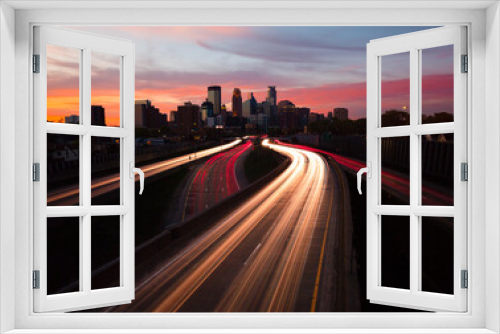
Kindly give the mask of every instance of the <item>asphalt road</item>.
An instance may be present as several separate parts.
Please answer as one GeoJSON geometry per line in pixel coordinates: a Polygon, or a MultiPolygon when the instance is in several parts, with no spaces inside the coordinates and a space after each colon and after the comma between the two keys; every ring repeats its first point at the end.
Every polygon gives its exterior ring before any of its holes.
{"type": "MultiPolygon", "coordinates": [[[[241,139],[239,139],[229,143],[197,152],[158,162],[143,166],[141,168],[147,178],[180,166],[209,156],[234,147],[241,143],[241,139]]],[[[64,206],[78,204],[79,200],[79,189],[78,185],[70,185],[72,186],[62,187],[47,194],[47,201],[48,205],[66,205],[64,206]]],[[[120,177],[119,173],[114,173],[116,174],[109,175],[93,180],[92,179],[91,192],[92,197],[99,196],[119,188],[120,186],[120,177]]],[[[138,175],[135,179],[138,180],[138,175]]]]}
{"type": "Polygon", "coordinates": [[[188,187],[181,222],[193,215],[198,214],[226,198],[234,194],[242,189],[241,182],[237,176],[236,165],[240,160],[244,160],[245,154],[252,148],[253,144],[249,141],[224,152],[219,153],[213,156],[198,168],[188,187]]]}
{"type": "Polygon", "coordinates": [[[322,292],[318,287],[317,280],[323,269],[324,237],[328,232],[328,225],[334,204],[331,167],[321,155],[308,151],[280,145],[273,145],[264,140],[265,145],[291,158],[291,164],[286,170],[220,221],[212,222],[206,217],[207,223],[214,226],[195,238],[185,247],[176,254],[169,257],[137,286],[135,300],[130,304],[115,307],[108,310],[118,312],[260,312],[311,311],[322,292]]]}
{"type": "MultiPolygon", "coordinates": [[[[383,191],[390,193],[404,202],[409,200],[409,189],[410,191],[409,175],[384,168],[382,172],[382,185],[383,191]]],[[[453,193],[441,186],[431,183],[424,183],[422,186],[422,200],[426,202],[426,205],[430,205],[453,206],[453,193]]],[[[362,168],[366,167],[366,163],[361,161],[318,149],[302,145],[295,145],[278,142],[282,145],[299,149],[307,150],[313,152],[319,153],[332,158],[341,166],[346,170],[352,173],[356,173],[362,168]]]]}

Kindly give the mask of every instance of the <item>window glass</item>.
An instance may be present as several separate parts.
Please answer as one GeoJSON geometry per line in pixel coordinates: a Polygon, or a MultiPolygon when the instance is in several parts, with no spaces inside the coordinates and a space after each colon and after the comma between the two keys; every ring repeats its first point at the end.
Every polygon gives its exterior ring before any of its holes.
{"type": "Polygon", "coordinates": [[[453,72],[454,61],[453,57],[454,51],[453,45],[432,48],[421,50],[421,62],[422,70],[421,84],[422,94],[421,99],[422,107],[422,124],[449,122],[453,122],[454,118],[454,70],[453,72]]]}
{"type": "Polygon", "coordinates": [[[107,126],[120,127],[120,75],[121,57],[113,55],[96,52],[92,52],[91,57],[92,61],[91,108],[91,125],[100,126],[107,126]]]}
{"type": "Polygon", "coordinates": [[[44,99],[34,99],[34,164],[33,168],[34,216],[34,234],[33,278],[35,286],[33,304],[35,313],[68,311],[89,308],[95,305],[128,303],[133,299],[134,251],[134,181],[129,172],[134,166],[134,64],[133,60],[134,44],[129,40],[120,40],[99,34],[84,33],[76,30],[41,25],[33,28],[35,40],[33,53],[41,60],[40,71],[34,74],[34,92],[47,92],[47,105],[39,105],[44,99]],[[132,113],[121,116],[121,100],[132,113]]]}
{"type": "Polygon", "coordinates": [[[91,286],[92,290],[98,289],[115,287],[120,286],[120,253],[121,243],[120,239],[121,229],[121,216],[93,216],[91,219],[91,259],[92,271],[91,286]]]}
{"type": "Polygon", "coordinates": [[[408,125],[410,124],[410,118],[409,116],[410,110],[410,52],[396,54],[379,57],[381,58],[381,127],[408,125]]]}
{"type": "Polygon", "coordinates": [[[92,197],[91,201],[92,205],[120,205],[121,201],[120,186],[120,170],[121,148],[119,138],[105,137],[95,137],[94,135],[91,139],[92,157],[92,182],[91,191],[92,197]]]}
{"type": "Polygon", "coordinates": [[[447,217],[421,217],[422,253],[422,291],[449,294],[453,294],[454,290],[453,283],[454,259],[454,223],[453,218],[447,217]]]}
{"type": "Polygon", "coordinates": [[[421,145],[422,163],[421,167],[422,179],[422,205],[430,205],[453,206],[454,202],[454,134],[437,134],[433,135],[426,135],[421,137],[421,145]]]}
{"type": "Polygon", "coordinates": [[[391,138],[381,138],[381,159],[382,163],[381,176],[381,183],[382,199],[381,204],[386,205],[408,205],[410,196],[410,183],[409,179],[410,165],[410,137],[391,137],[391,138]]]}
{"type": "Polygon", "coordinates": [[[81,50],[53,45],[47,45],[47,122],[61,123],[80,124],[80,58],[81,50]]]}
{"type": "Polygon", "coordinates": [[[80,217],[65,217],[63,218],[47,218],[47,243],[48,247],[47,252],[47,295],[80,291],[79,283],[80,267],[80,217]]]}
{"type": "Polygon", "coordinates": [[[47,206],[58,206],[79,205],[80,201],[80,137],[75,135],[47,134],[47,206]]]}
{"type": "Polygon", "coordinates": [[[382,264],[381,269],[381,286],[405,289],[410,289],[410,216],[381,216],[381,260],[382,264]]]}

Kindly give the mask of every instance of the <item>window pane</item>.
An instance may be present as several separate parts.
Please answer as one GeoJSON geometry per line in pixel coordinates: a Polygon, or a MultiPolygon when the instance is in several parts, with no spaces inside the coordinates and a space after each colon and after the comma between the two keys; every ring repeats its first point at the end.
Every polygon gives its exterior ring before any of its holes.
{"type": "Polygon", "coordinates": [[[454,222],[453,218],[445,217],[422,217],[421,222],[422,226],[421,230],[422,250],[422,291],[450,294],[454,293],[453,284],[454,258],[454,222]]]}
{"type": "Polygon", "coordinates": [[[79,92],[80,82],[80,56],[81,50],[70,48],[51,45],[47,45],[47,122],[70,123],[79,124],[80,106],[79,92]]]}
{"type": "Polygon", "coordinates": [[[47,134],[47,206],[58,206],[79,205],[80,201],[79,198],[80,194],[79,187],[80,170],[79,163],[79,147],[80,137],[75,135],[47,134]]]}
{"type": "Polygon", "coordinates": [[[47,218],[47,294],[53,294],[66,293],[79,291],[80,249],[80,217],[65,217],[63,218],[47,218]]]}
{"type": "Polygon", "coordinates": [[[422,124],[430,123],[453,122],[454,118],[454,82],[453,53],[455,52],[452,45],[421,50],[422,64],[422,76],[421,80],[422,88],[422,124]]]}
{"type": "Polygon", "coordinates": [[[120,236],[121,216],[93,216],[91,228],[91,258],[92,274],[91,289],[97,289],[115,287],[120,286],[120,236]]]}
{"type": "Polygon", "coordinates": [[[454,206],[454,183],[454,134],[437,134],[422,136],[421,140],[422,146],[422,205],[454,206]]]}
{"type": "Polygon", "coordinates": [[[382,272],[381,279],[381,286],[405,289],[410,289],[410,217],[406,216],[381,216],[381,265],[382,272]]]}
{"type": "Polygon", "coordinates": [[[119,56],[95,52],[92,52],[91,58],[92,60],[91,105],[91,124],[99,126],[107,126],[120,127],[120,69],[121,65],[119,56]]]}
{"type": "Polygon", "coordinates": [[[410,124],[409,114],[410,98],[410,52],[384,56],[381,57],[381,127],[408,125],[410,124]]]}
{"type": "Polygon", "coordinates": [[[92,137],[91,141],[92,151],[92,196],[91,205],[120,205],[120,138],[96,137],[92,137]]]}
{"type": "Polygon", "coordinates": [[[381,204],[386,205],[409,205],[409,192],[410,188],[409,177],[409,169],[410,171],[409,161],[410,141],[409,137],[394,137],[390,138],[381,138],[381,161],[382,165],[381,174],[381,192],[381,204]]]}

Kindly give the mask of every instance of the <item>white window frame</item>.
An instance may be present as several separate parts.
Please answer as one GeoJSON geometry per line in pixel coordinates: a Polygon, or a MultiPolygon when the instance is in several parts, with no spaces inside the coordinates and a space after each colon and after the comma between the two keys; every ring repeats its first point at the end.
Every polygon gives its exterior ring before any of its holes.
{"type": "Polygon", "coordinates": [[[33,269],[39,271],[39,288],[34,290],[34,312],[68,311],[127,303],[134,299],[135,291],[134,251],[135,247],[134,227],[135,177],[130,177],[135,160],[134,103],[135,56],[134,45],[130,41],[69,29],[42,26],[34,26],[34,53],[39,55],[39,73],[33,74],[34,94],[34,161],[39,164],[40,180],[33,185],[34,217],[34,246],[33,269]],[[55,45],[80,51],[79,124],[47,123],[47,45],[55,45]],[[68,293],[47,295],[47,217],[74,217],[79,219],[80,228],[79,235],[80,250],[79,291],[68,293]],[[47,206],[47,134],[60,134],[78,136],[80,140],[79,159],[79,183],[80,201],[78,206],[47,206]],[[119,287],[91,290],[91,239],[92,219],[96,216],[119,216],[119,227],[120,248],[119,287]],[[92,56],[94,52],[115,56],[119,62],[120,126],[116,127],[91,125],[91,78],[92,56]],[[120,205],[95,206],[91,204],[92,191],[91,160],[91,137],[120,138],[120,205]]]}
{"type": "Polygon", "coordinates": [[[146,1],[132,6],[155,9],[145,10],[124,9],[104,10],[95,7],[131,6],[128,2],[119,5],[106,2],[78,2],[74,7],[61,10],[20,10],[15,13],[10,6],[73,6],[68,4],[40,1],[36,3],[12,1],[0,4],[0,25],[9,29],[0,29],[0,66],[2,73],[0,80],[1,107],[0,138],[0,206],[1,210],[0,287],[1,298],[0,309],[1,331],[16,329],[16,333],[36,333],[38,329],[54,329],[50,332],[74,332],[79,328],[92,333],[102,333],[126,328],[129,333],[145,333],[147,328],[171,333],[180,328],[190,329],[196,333],[208,328],[215,332],[243,332],[245,328],[260,332],[282,332],[287,328],[292,332],[341,332],[349,327],[351,333],[392,332],[430,333],[443,332],[489,333],[500,331],[500,265],[499,260],[500,176],[497,170],[500,162],[498,127],[500,123],[498,92],[500,88],[500,15],[497,2],[452,2],[440,1],[419,3],[412,1],[390,3],[382,1],[370,3],[369,9],[363,7],[367,3],[340,1],[330,3],[308,2],[261,2],[236,4],[209,2],[202,4],[167,2],[163,5],[146,1]],[[31,32],[33,24],[63,25],[80,24],[149,25],[154,23],[169,25],[398,25],[430,25],[464,24],[468,26],[470,46],[469,102],[468,131],[471,135],[468,142],[470,170],[468,214],[470,243],[468,247],[469,270],[468,313],[404,314],[334,314],[117,314],[33,314],[31,284],[32,206],[31,195],[32,118],[30,60],[32,40],[31,32]],[[15,147],[10,136],[9,126],[15,129],[15,147]],[[12,91],[11,83],[15,81],[15,99],[6,94],[12,91]],[[8,199],[15,184],[15,204],[8,199]],[[15,211],[9,210],[8,204],[14,204],[15,211]],[[15,168],[15,183],[10,179],[15,168]],[[491,172],[486,183],[486,172],[491,172]],[[11,116],[15,106],[15,119],[11,116]],[[13,187],[6,190],[5,184],[13,187]],[[486,156],[485,149],[491,149],[486,156]]]}
{"type": "Polygon", "coordinates": [[[467,183],[461,180],[460,163],[467,163],[467,129],[466,125],[467,107],[467,73],[461,73],[462,55],[467,55],[466,26],[449,26],[373,40],[367,46],[367,163],[370,169],[367,185],[367,297],[371,302],[395,306],[409,305],[413,308],[425,310],[443,310],[463,312],[467,309],[467,291],[461,287],[461,270],[467,270],[467,183]],[[422,124],[422,100],[421,82],[422,50],[448,45],[453,45],[454,121],[446,123],[422,124]],[[422,291],[422,268],[421,264],[422,242],[421,217],[452,217],[454,247],[453,294],[449,295],[422,291]],[[454,173],[453,178],[454,188],[454,206],[432,206],[422,205],[421,136],[429,134],[450,134],[454,134],[454,173]],[[382,61],[383,57],[407,52],[409,58],[410,124],[405,126],[382,127],[382,61]],[[383,216],[399,215],[409,217],[409,290],[382,286],[381,282],[382,272],[382,235],[383,216]],[[409,205],[385,205],[381,202],[382,186],[381,174],[382,166],[381,141],[385,138],[407,136],[410,144],[409,165],[409,205]]]}

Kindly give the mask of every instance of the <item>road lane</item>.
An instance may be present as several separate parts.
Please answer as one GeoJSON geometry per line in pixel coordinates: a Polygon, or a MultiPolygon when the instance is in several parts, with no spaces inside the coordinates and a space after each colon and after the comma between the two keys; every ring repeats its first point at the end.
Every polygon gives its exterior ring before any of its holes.
{"type": "Polygon", "coordinates": [[[188,218],[205,210],[242,189],[236,175],[236,164],[253,145],[250,141],[226,151],[218,154],[216,154],[199,167],[188,189],[183,215],[183,220],[188,218]]]}
{"type": "MultiPolygon", "coordinates": [[[[384,190],[405,201],[407,201],[409,197],[409,176],[395,171],[387,171],[382,171],[383,179],[383,184],[384,190]]],[[[357,173],[360,169],[366,167],[366,163],[355,159],[345,157],[340,155],[303,145],[289,144],[278,141],[279,144],[322,154],[331,157],[340,165],[351,172],[357,173]]],[[[426,200],[427,205],[436,205],[453,206],[453,194],[448,192],[447,189],[441,189],[434,184],[426,186],[425,183],[422,187],[422,198],[426,200]]]]}
{"type": "MultiPolygon", "coordinates": [[[[312,257],[310,253],[312,238],[318,226],[325,227],[325,222],[318,224],[319,211],[330,208],[331,192],[325,192],[330,173],[328,165],[322,157],[316,153],[283,146],[269,144],[267,139],[264,144],[281,153],[290,157],[292,162],[288,168],[268,185],[212,228],[197,238],[177,255],[170,259],[136,289],[136,299],[132,304],[115,307],[112,311],[145,311],[164,312],[189,311],[293,311],[298,297],[304,295],[300,290],[306,263],[314,258],[313,268],[318,266],[319,252],[312,257]]],[[[311,292],[314,287],[314,278],[311,282],[311,292]]],[[[310,292],[308,303],[313,299],[310,292]]]]}
{"type": "MultiPolygon", "coordinates": [[[[241,139],[238,139],[226,144],[197,152],[184,155],[174,158],[143,166],[141,168],[147,178],[180,166],[209,156],[234,147],[241,143],[241,139]]],[[[73,185],[71,186],[59,188],[52,192],[47,194],[47,199],[48,205],[74,205],[79,203],[79,185],[73,185]]],[[[92,197],[101,195],[117,189],[120,187],[120,177],[119,173],[114,173],[114,174],[93,180],[91,186],[92,190],[91,193],[92,197]]],[[[135,179],[138,180],[138,175],[135,179]]]]}
{"type": "Polygon", "coordinates": [[[255,296],[260,294],[259,308],[255,311],[289,311],[294,309],[299,285],[303,274],[319,208],[321,204],[327,179],[327,170],[325,162],[319,155],[301,152],[306,158],[307,167],[290,191],[293,195],[270,231],[269,236],[264,240],[260,251],[247,264],[230,286],[222,300],[217,307],[217,311],[223,311],[242,312],[251,310],[256,300],[255,296]]]}

